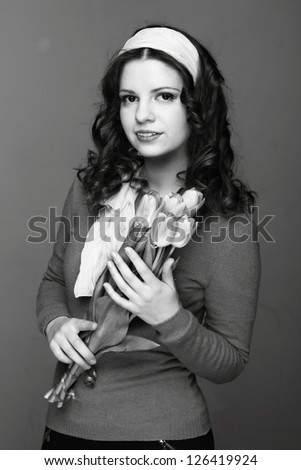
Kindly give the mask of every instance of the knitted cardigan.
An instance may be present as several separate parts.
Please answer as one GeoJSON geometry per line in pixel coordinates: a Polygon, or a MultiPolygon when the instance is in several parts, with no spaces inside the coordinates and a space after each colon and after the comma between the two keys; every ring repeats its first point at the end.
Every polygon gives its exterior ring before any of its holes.
{"type": "MultiPolygon", "coordinates": [[[[242,371],[249,357],[251,336],[256,312],[260,274],[259,244],[256,240],[256,224],[244,214],[243,219],[213,218],[200,225],[200,229],[185,247],[175,250],[173,257],[181,256],[173,274],[181,303],[179,310],[168,320],[152,326],[136,317],[130,324],[129,334],[143,336],[156,342],[161,346],[147,351],[131,351],[123,353],[106,353],[97,363],[97,380],[94,388],[86,388],[82,375],[73,387],[77,398],[65,403],[61,409],[49,403],[46,425],[59,432],[91,440],[131,440],[186,439],[205,434],[211,427],[205,399],[197,380],[198,376],[217,383],[224,383],[235,379],[242,371]]],[[[48,322],[59,316],[84,318],[90,301],[88,297],[75,298],[73,289],[79,270],[81,252],[87,232],[94,221],[85,202],[83,189],[79,180],[75,178],[63,207],[63,221],[60,225],[52,255],[42,279],[37,296],[37,317],[40,330],[44,333],[48,322]]],[[[67,365],[58,362],[52,384],[58,383],[67,365]]]]}

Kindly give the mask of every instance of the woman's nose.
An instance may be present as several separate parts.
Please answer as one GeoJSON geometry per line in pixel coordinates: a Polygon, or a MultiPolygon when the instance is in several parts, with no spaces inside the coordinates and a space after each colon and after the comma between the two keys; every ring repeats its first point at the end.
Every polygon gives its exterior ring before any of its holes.
{"type": "Polygon", "coordinates": [[[154,112],[152,108],[152,104],[148,101],[144,100],[140,100],[136,109],[136,120],[141,123],[144,122],[148,121],[152,122],[155,121],[155,116],[154,112]]]}

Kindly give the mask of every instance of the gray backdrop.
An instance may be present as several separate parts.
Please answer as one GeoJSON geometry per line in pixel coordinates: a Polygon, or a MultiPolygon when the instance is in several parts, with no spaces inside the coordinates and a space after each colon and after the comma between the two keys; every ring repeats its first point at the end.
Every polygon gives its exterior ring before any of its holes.
{"type": "Polygon", "coordinates": [[[46,402],[42,396],[50,388],[55,362],[44,339],[37,330],[35,319],[35,299],[38,286],[52,250],[52,243],[31,244],[25,241],[28,235],[27,220],[34,215],[48,216],[48,206],[56,206],[59,213],[75,173],[71,168],[80,164],[90,143],[89,126],[95,110],[93,104],[97,98],[96,87],[107,62],[107,57],[127,39],[133,30],[149,22],[164,21],[187,30],[210,48],[227,80],[233,127],[233,142],[241,159],[240,172],[259,194],[260,217],[270,214],[276,215],[268,227],[276,243],[268,243],[261,238],[262,278],[257,321],[253,338],[251,359],[243,374],[232,383],[221,385],[204,383],[218,449],[300,449],[300,272],[299,243],[300,223],[297,190],[300,168],[299,136],[300,132],[300,27],[301,3],[297,0],[152,0],[0,0],[0,71],[1,221],[1,353],[0,448],[5,449],[36,449],[40,446],[46,411],[46,402]]]}

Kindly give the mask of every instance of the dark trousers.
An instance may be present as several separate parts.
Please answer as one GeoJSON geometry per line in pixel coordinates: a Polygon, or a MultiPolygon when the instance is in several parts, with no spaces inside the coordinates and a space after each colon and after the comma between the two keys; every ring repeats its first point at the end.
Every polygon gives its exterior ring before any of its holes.
{"type": "Polygon", "coordinates": [[[98,441],[79,438],[59,433],[46,427],[41,448],[43,450],[59,450],[77,449],[86,450],[90,449],[99,450],[110,450],[114,449],[135,450],[173,450],[171,449],[180,450],[192,449],[199,450],[214,450],[214,438],[211,430],[205,435],[190,439],[179,440],[137,441],[98,441]]]}

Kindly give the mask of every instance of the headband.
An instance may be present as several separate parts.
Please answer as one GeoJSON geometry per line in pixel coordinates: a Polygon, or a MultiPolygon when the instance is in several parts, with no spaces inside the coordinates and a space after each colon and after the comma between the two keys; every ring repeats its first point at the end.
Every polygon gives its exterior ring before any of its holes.
{"type": "Polygon", "coordinates": [[[199,57],[197,49],[185,35],[175,30],[164,27],[155,27],[153,28],[146,28],[139,31],[125,43],[118,55],[119,55],[129,50],[141,48],[150,48],[160,50],[170,55],[180,63],[185,66],[192,76],[195,84],[199,68],[199,57]]]}

